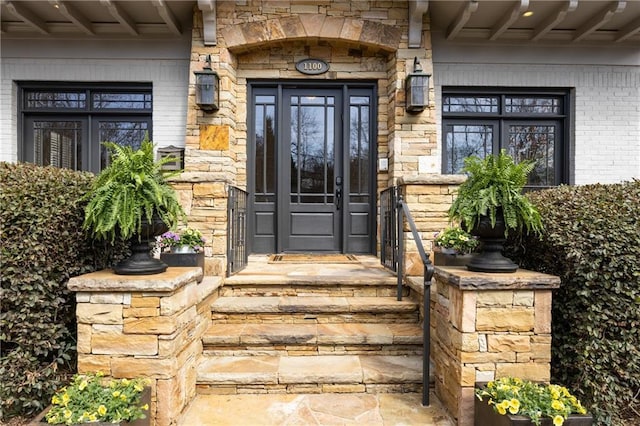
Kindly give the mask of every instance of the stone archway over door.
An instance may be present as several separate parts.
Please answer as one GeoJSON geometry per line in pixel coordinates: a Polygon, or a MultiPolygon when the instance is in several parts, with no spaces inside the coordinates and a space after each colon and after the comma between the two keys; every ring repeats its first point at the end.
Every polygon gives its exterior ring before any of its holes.
{"type": "Polygon", "coordinates": [[[293,83],[284,82],[271,85],[251,85],[251,96],[248,158],[250,205],[250,250],[255,253],[292,252],[325,252],[372,253],[375,247],[375,129],[375,96],[373,84],[307,83],[293,83]]]}

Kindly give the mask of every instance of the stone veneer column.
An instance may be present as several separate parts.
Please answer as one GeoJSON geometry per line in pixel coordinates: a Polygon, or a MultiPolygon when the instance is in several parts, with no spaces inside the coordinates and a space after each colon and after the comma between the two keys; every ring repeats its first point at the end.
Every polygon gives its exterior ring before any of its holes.
{"type": "Polygon", "coordinates": [[[82,373],[102,371],[105,375],[120,378],[144,377],[149,379],[152,399],[149,414],[153,426],[175,425],[181,413],[195,395],[196,383],[196,358],[202,351],[201,337],[210,323],[210,305],[217,297],[221,279],[216,277],[207,277],[200,283],[196,282],[202,273],[200,268],[185,267],[181,268],[169,268],[164,274],[132,276],[115,275],[109,269],[71,278],[68,285],[69,289],[76,292],[78,332],[78,371],[82,373]]]}
{"type": "Polygon", "coordinates": [[[509,376],[543,382],[550,381],[551,339],[551,316],[552,290],[559,287],[560,279],[555,276],[520,269],[514,274],[495,274],[471,272],[462,267],[436,267],[434,296],[431,303],[432,333],[431,352],[435,367],[435,380],[436,394],[458,422],[459,426],[473,425],[474,401],[474,389],[477,382],[485,382],[499,378],[509,376]]]}
{"type": "MultiPolygon", "coordinates": [[[[398,184],[402,196],[410,211],[421,237],[422,242],[427,253],[432,252],[433,242],[435,233],[442,230],[449,225],[448,212],[460,184],[466,180],[465,175],[426,175],[419,177],[406,177],[399,179],[398,184]]],[[[413,236],[407,223],[404,223],[404,230],[405,258],[404,265],[405,273],[410,276],[423,276],[423,267],[413,236]]]]}

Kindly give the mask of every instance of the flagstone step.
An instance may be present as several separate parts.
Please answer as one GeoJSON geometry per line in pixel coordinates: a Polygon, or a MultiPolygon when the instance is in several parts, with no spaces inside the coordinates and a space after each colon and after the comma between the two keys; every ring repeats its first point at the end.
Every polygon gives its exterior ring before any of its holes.
{"type": "Polygon", "coordinates": [[[379,322],[411,322],[416,323],[418,319],[418,304],[408,299],[400,301],[393,297],[337,297],[315,296],[281,296],[259,297],[242,296],[238,297],[220,297],[211,306],[213,323],[244,323],[251,322],[304,323],[379,322]]]}
{"type": "Polygon", "coordinates": [[[246,357],[234,356],[203,356],[199,362],[197,373],[198,392],[203,393],[281,393],[362,392],[375,393],[398,392],[415,392],[420,390],[422,381],[422,356],[335,355],[331,356],[250,356],[246,357]]]}
{"type": "Polygon", "coordinates": [[[230,354],[235,355],[307,355],[332,354],[364,354],[374,352],[387,355],[411,355],[421,353],[423,332],[419,324],[401,323],[396,324],[368,323],[291,324],[257,323],[245,324],[214,324],[207,330],[202,340],[205,354],[214,355],[230,354]]]}

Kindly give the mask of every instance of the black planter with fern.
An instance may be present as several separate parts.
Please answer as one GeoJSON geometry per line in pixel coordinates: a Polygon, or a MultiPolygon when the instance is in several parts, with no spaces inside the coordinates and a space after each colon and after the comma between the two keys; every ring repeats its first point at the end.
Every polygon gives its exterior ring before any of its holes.
{"type": "Polygon", "coordinates": [[[155,241],[155,237],[169,230],[169,228],[159,216],[155,215],[150,222],[145,218],[142,219],[141,227],[139,233],[130,238],[129,242],[131,250],[131,256],[123,260],[114,266],[113,270],[116,274],[125,275],[141,275],[162,273],[167,269],[168,265],[161,260],[153,257],[151,253],[155,241]]]}
{"type": "Polygon", "coordinates": [[[97,176],[87,197],[89,201],[85,211],[84,229],[92,233],[95,238],[113,242],[117,239],[129,241],[131,248],[131,256],[113,267],[115,273],[125,275],[154,274],[164,272],[167,267],[165,263],[150,256],[155,237],[176,226],[178,221],[185,216],[175,192],[166,180],[168,176],[177,173],[164,171],[161,165],[174,159],[167,157],[155,162],[153,144],[145,139],[138,150],[108,142],[103,143],[110,151],[110,164],[97,176]]]}
{"type": "Polygon", "coordinates": [[[449,217],[453,220],[459,220],[464,229],[479,237],[480,243],[478,251],[467,265],[468,269],[474,271],[504,273],[515,272],[518,266],[502,254],[503,245],[509,233],[515,231],[531,232],[540,235],[542,228],[542,221],[539,213],[522,191],[527,181],[527,177],[536,165],[534,161],[523,160],[516,164],[504,149],[497,155],[489,155],[483,159],[475,156],[466,158],[463,170],[468,176],[467,180],[459,187],[457,196],[449,210],[449,217]]]}
{"type": "Polygon", "coordinates": [[[477,252],[466,265],[469,270],[478,272],[509,273],[515,272],[519,266],[513,262],[508,258],[502,255],[504,244],[506,240],[505,235],[506,226],[501,209],[498,209],[496,216],[495,226],[492,226],[490,217],[486,215],[481,217],[474,228],[469,232],[473,235],[478,237],[480,244],[477,252]]]}

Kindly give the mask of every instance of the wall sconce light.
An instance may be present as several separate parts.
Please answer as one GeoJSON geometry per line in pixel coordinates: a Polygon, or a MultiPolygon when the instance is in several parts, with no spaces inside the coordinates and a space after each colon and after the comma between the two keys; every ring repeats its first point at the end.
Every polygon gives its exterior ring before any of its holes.
{"type": "Polygon", "coordinates": [[[406,111],[412,113],[422,112],[429,104],[429,83],[430,75],[423,72],[421,65],[417,57],[414,57],[414,67],[413,71],[407,75],[405,85],[406,111]]]}
{"type": "Polygon", "coordinates": [[[219,77],[217,73],[211,69],[211,59],[210,55],[207,55],[204,68],[200,71],[194,71],[196,82],[195,89],[196,103],[203,111],[214,111],[219,109],[219,77]]]}

